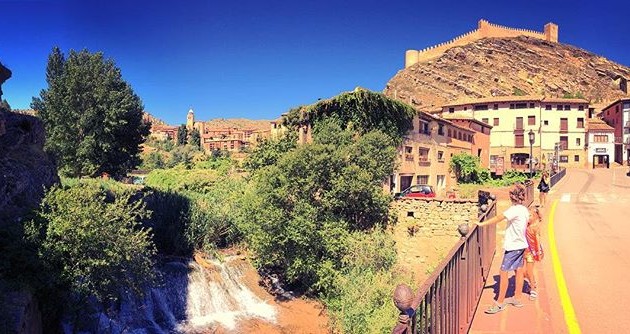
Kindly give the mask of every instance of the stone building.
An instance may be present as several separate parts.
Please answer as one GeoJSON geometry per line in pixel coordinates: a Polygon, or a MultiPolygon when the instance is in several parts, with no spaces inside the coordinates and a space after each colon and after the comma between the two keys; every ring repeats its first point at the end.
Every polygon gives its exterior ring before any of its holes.
{"type": "Polygon", "coordinates": [[[440,112],[444,118],[465,117],[470,117],[493,127],[490,136],[490,166],[494,173],[501,174],[503,170],[512,169],[524,171],[529,170],[530,149],[529,134],[532,133],[534,141],[532,146],[533,162],[532,169],[539,169],[548,164],[558,164],[563,167],[580,167],[586,164],[584,147],[586,131],[586,121],[589,108],[589,101],[581,99],[545,98],[547,97],[530,95],[528,96],[504,96],[488,98],[458,100],[444,105],[440,112]]]}
{"type": "Polygon", "coordinates": [[[628,164],[628,160],[630,160],[630,98],[624,98],[616,101],[605,107],[599,115],[607,124],[614,128],[614,162],[621,164],[628,164]]]}

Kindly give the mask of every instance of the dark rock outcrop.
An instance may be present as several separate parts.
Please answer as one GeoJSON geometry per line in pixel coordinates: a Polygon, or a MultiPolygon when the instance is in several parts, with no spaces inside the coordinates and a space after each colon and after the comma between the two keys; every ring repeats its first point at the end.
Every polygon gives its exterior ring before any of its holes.
{"type": "MultiPolygon", "coordinates": [[[[42,123],[38,118],[27,115],[17,114],[4,110],[0,110],[0,225],[10,223],[16,220],[29,210],[38,206],[44,194],[44,190],[59,181],[56,165],[43,148],[45,141],[45,131],[42,123]]],[[[0,85],[11,76],[11,72],[0,64],[0,85]]],[[[0,100],[2,98],[0,86],[0,100]]]]}
{"type": "Polygon", "coordinates": [[[550,97],[562,97],[566,94],[581,94],[593,103],[602,103],[628,96],[627,80],[630,79],[630,68],[613,62],[605,58],[573,46],[521,36],[513,38],[485,38],[466,45],[451,48],[438,58],[416,64],[400,71],[387,83],[384,93],[388,96],[413,105],[420,110],[432,110],[446,103],[463,98],[475,98],[510,95],[544,95],[550,97]]]}

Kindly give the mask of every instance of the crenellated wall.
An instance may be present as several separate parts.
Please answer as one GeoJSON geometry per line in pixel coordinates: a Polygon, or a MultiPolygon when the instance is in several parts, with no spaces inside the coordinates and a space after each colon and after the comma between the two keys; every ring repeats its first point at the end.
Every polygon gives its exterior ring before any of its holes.
{"type": "Polygon", "coordinates": [[[543,33],[532,30],[525,29],[511,28],[491,23],[483,19],[478,22],[478,28],[462,35],[456,37],[452,40],[429,47],[422,50],[407,50],[405,56],[405,68],[409,67],[416,63],[430,60],[441,55],[447,50],[453,47],[465,45],[480,39],[493,37],[496,38],[526,36],[554,42],[558,42],[558,25],[551,23],[545,24],[543,33]]]}

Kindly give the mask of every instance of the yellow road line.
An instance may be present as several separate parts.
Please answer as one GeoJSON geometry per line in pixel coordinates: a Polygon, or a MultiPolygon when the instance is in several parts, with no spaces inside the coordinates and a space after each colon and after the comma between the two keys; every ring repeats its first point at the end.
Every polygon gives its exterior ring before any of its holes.
{"type": "Polygon", "coordinates": [[[570,297],[568,292],[557,249],[556,244],[554,228],[554,218],[558,200],[556,199],[553,203],[549,214],[548,233],[550,250],[552,259],[552,263],[555,275],[560,298],[564,313],[565,320],[569,333],[574,334],[582,333],[581,332],[570,297]]]}

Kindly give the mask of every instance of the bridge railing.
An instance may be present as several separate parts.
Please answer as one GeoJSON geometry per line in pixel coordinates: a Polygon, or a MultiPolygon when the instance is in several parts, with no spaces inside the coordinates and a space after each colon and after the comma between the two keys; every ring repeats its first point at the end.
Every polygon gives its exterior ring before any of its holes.
{"type": "MultiPolygon", "coordinates": [[[[418,292],[420,302],[409,327],[402,327],[403,331],[393,330],[397,333],[466,333],[470,326],[485,283],[488,276],[491,264],[496,248],[496,225],[492,224],[480,227],[475,225],[466,235],[462,237],[436,269],[420,288],[418,292]]],[[[486,210],[479,216],[479,221],[484,221],[496,215],[496,201],[490,201],[481,207],[486,210]]]]}
{"type": "Polygon", "coordinates": [[[553,174],[550,178],[550,187],[552,187],[563,178],[566,174],[566,168],[560,168],[560,169],[557,173],[553,174]]]}

